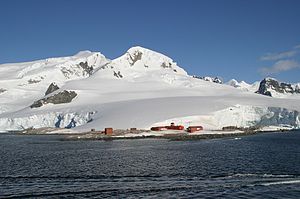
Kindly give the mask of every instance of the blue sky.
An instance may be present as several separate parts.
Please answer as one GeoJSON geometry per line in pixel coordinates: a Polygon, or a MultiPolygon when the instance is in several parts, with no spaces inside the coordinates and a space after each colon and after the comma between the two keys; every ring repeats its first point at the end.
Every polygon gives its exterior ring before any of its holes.
{"type": "Polygon", "coordinates": [[[219,76],[226,80],[233,78],[250,82],[259,80],[266,76],[271,76],[283,81],[300,82],[300,1],[295,0],[175,0],[82,0],[0,0],[0,63],[27,61],[50,57],[71,55],[83,50],[99,51],[111,59],[115,58],[123,54],[128,48],[138,45],[158,51],[171,57],[190,74],[215,76],[219,76]]]}

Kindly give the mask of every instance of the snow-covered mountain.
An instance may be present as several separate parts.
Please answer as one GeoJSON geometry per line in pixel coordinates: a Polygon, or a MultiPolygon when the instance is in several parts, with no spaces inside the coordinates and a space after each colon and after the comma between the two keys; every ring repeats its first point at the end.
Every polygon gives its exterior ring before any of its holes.
{"type": "Polygon", "coordinates": [[[300,98],[300,83],[293,84],[281,82],[273,78],[268,77],[259,82],[258,81],[253,83],[254,84],[249,84],[243,81],[239,82],[237,80],[233,79],[227,82],[226,84],[239,89],[246,91],[254,92],[255,93],[272,97],[279,98],[300,98]]]}
{"type": "Polygon", "coordinates": [[[212,77],[206,76],[200,77],[202,76],[193,75],[194,78],[202,79],[202,80],[211,82],[216,83],[223,84],[223,80],[221,78],[217,77],[212,77]]]}
{"type": "Polygon", "coordinates": [[[125,129],[131,127],[148,128],[153,125],[164,124],[172,121],[187,125],[202,125],[207,129],[219,129],[224,126],[287,125],[296,128],[300,127],[299,115],[300,107],[299,98],[288,98],[284,99],[272,98],[254,93],[252,86],[245,83],[236,83],[234,87],[202,80],[191,76],[170,58],[160,53],[140,47],[132,47],[125,54],[116,59],[110,60],[100,53],[85,51],[69,57],[53,58],[31,62],[0,65],[0,131],[15,130],[20,130],[31,127],[68,127],[80,132],[90,130],[91,128],[100,129],[107,127],[121,128],[125,129]],[[236,89],[237,85],[246,89],[236,89]]]}
{"type": "Polygon", "coordinates": [[[226,83],[226,84],[231,86],[245,91],[256,92],[258,90],[260,82],[254,82],[253,84],[249,84],[244,81],[238,82],[237,80],[233,79],[232,79],[226,83]]]}
{"type": "Polygon", "coordinates": [[[293,84],[281,82],[273,78],[268,77],[268,78],[263,79],[260,83],[259,88],[257,91],[257,93],[273,97],[284,97],[296,95],[300,95],[300,84],[293,84]]]}
{"type": "Polygon", "coordinates": [[[4,64],[0,65],[0,91],[0,109],[0,113],[10,112],[14,112],[24,108],[32,103],[34,99],[42,98],[48,86],[54,81],[58,86],[62,86],[68,81],[86,78],[90,76],[102,67],[103,67],[110,62],[100,53],[93,53],[89,51],[83,51],[73,56],[57,58],[52,58],[30,62],[11,64],[4,64]]]}

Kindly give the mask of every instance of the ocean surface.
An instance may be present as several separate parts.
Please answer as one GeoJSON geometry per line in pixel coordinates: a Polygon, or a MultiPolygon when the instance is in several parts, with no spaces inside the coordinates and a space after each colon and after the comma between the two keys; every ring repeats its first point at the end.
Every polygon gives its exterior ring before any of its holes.
{"type": "Polygon", "coordinates": [[[0,134],[0,198],[231,198],[300,198],[300,131],[289,133],[270,133],[241,137],[191,141],[172,141],[157,139],[124,140],[104,141],[62,141],[63,136],[53,135],[18,135],[0,134]]]}

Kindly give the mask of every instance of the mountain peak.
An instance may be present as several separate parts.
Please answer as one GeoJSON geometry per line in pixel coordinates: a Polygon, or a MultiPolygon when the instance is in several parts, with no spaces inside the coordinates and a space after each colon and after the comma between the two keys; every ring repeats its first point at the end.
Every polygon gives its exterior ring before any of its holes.
{"type": "Polygon", "coordinates": [[[133,46],[127,50],[127,52],[134,51],[132,50],[137,51],[135,50],[142,51],[151,51],[153,50],[140,46],[133,46]]]}
{"type": "Polygon", "coordinates": [[[169,62],[173,62],[173,60],[165,55],[164,55],[161,53],[139,46],[135,46],[130,48],[129,48],[126,53],[125,56],[127,56],[127,58],[131,65],[134,65],[138,60],[147,59],[154,59],[163,60],[169,62]]]}
{"type": "Polygon", "coordinates": [[[281,97],[285,97],[286,94],[290,94],[288,95],[295,94],[299,94],[300,92],[300,90],[297,84],[293,84],[282,82],[270,77],[266,77],[268,78],[263,79],[260,83],[259,89],[258,89],[257,93],[269,96],[281,97]]]}
{"type": "Polygon", "coordinates": [[[278,80],[272,77],[268,77],[264,78],[264,80],[269,81],[277,81],[278,83],[278,80]]]}
{"type": "Polygon", "coordinates": [[[177,74],[186,75],[187,75],[186,71],[185,71],[180,67],[170,58],[158,52],[139,46],[129,48],[126,53],[119,57],[113,60],[112,60],[110,68],[115,71],[120,71],[121,73],[125,71],[123,70],[128,70],[132,72],[139,72],[143,73],[149,71],[154,71],[169,72],[177,74]]]}
{"type": "Polygon", "coordinates": [[[91,55],[92,53],[92,52],[88,50],[85,50],[77,52],[74,56],[78,57],[87,56],[91,55]]]}
{"type": "Polygon", "coordinates": [[[228,81],[227,84],[234,87],[240,87],[239,84],[239,83],[236,79],[232,79],[228,81]]]}

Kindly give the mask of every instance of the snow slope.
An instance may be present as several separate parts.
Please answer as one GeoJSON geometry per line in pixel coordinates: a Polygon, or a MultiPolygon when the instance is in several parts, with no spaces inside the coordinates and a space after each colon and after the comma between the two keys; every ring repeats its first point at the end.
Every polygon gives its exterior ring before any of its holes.
{"type": "Polygon", "coordinates": [[[298,99],[276,99],[235,88],[231,86],[204,81],[190,76],[170,58],[162,54],[140,47],[133,47],[120,57],[110,61],[104,57],[101,53],[83,52],[71,57],[49,59],[26,63],[0,65],[0,87],[8,91],[0,93],[0,130],[4,131],[11,130],[19,130],[30,127],[75,127],[74,130],[82,132],[90,130],[91,128],[102,129],[106,127],[123,128],[135,127],[140,128],[148,128],[154,125],[165,124],[174,121],[187,125],[202,125],[207,129],[219,129],[225,126],[234,125],[238,126],[269,125],[289,125],[295,128],[300,128],[299,118],[300,104],[298,99]],[[78,94],[70,103],[56,104],[47,104],[37,108],[29,108],[33,102],[44,97],[44,93],[51,82],[56,82],[61,88],[48,96],[65,90],[74,91],[78,94]],[[79,66],[81,62],[93,67],[92,73],[88,73],[79,66]],[[28,83],[28,79],[34,79],[40,81],[32,84],[28,83]],[[47,60],[52,64],[45,64],[47,60]],[[64,71],[68,71],[66,76],[64,71]]]}

